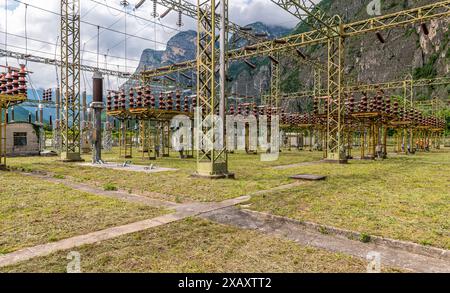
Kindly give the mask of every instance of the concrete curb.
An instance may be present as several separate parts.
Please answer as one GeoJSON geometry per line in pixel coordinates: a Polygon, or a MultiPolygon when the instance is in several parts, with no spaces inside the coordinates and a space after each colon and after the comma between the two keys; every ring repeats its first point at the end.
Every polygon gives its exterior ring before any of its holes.
{"type": "Polygon", "coordinates": [[[450,261],[450,250],[447,250],[435,247],[421,245],[416,243],[398,240],[377,236],[368,236],[358,232],[310,222],[296,220],[285,217],[272,215],[267,213],[259,212],[247,209],[242,209],[242,211],[260,218],[268,218],[273,221],[279,221],[282,223],[286,222],[294,225],[298,225],[311,230],[317,231],[321,233],[344,237],[353,240],[361,241],[361,239],[366,238],[366,242],[384,246],[395,249],[399,249],[413,253],[444,260],[450,261]]]}

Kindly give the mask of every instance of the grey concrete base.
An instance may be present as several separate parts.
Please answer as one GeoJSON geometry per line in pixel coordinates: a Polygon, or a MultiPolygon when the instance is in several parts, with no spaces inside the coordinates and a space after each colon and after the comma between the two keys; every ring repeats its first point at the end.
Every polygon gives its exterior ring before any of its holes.
{"type": "Polygon", "coordinates": [[[192,175],[191,173],[191,177],[195,178],[212,179],[235,179],[235,175],[234,173],[230,173],[214,175],[202,175],[197,173],[193,173],[192,175]]]}
{"type": "Polygon", "coordinates": [[[121,165],[123,164],[112,163],[98,164],[86,163],[82,163],[81,166],[90,167],[103,168],[116,170],[127,171],[139,172],[150,173],[154,173],[172,171],[178,171],[178,169],[169,168],[155,167],[154,169],[150,169],[149,166],[135,165],[128,165],[125,167],[121,165]]]}

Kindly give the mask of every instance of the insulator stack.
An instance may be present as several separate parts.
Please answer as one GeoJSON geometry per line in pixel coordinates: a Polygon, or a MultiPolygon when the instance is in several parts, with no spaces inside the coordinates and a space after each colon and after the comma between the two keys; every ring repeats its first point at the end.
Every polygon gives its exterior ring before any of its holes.
{"type": "Polygon", "coordinates": [[[181,111],[181,95],[180,91],[177,91],[176,93],[175,110],[177,111],[181,111]]]}
{"type": "Polygon", "coordinates": [[[405,113],[403,108],[399,108],[398,112],[398,116],[400,120],[404,121],[406,120],[405,113]]]}
{"type": "Polygon", "coordinates": [[[106,98],[107,110],[107,111],[111,111],[112,109],[112,100],[111,93],[108,91],[106,98]]]}
{"type": "Polygon", "coordinates": [[[5,79],[6,74],[4,73],[0,73],[0,94],[5,94],[7,90],[6,83],[6,77],[5,79]]]}
{"type": "Polygon", "coordinates": [[[413,109],[409,109],[408,114],[408,120],[412,121],[414,117],[414,110],[413,109]]]}
{"type": "Polygon", "coordinates": [[[368,110],[368,99],[366,95],[367,94],[363,94],[359,103],[359,112],[367,112],[368,110]]]}
{"type": "Polygon", "coordinates": [[[183,107],[183,111],[187,113],[189,112],[189,100],[188,96],[185,96],[184,98],[183,107]]]}
{"type": "Polygon", "coordinates": [[[12,74],[12,83],[13,87],[12,92],[13,95],[18,95],[19,93],[19,76],[17,71],[13,71],[12,74]]]}
{"type": "Polygon", "coordinates": [[[391,101],[389,96],[386,96],[385,99],[385,112],[388,114],[392,114],[391,107],[391,101]]]}
{"type": "Polygon", "coordinates": [[[355,108],[355,99],[353,95],[350,95],[349,99],[348,100],[348,111],[349,113],[353,113],[355,108]]]}
{"type": "Polygon", "coordinates": [[[242,114],[242,109],[240,103],[237,108],[237,114],[240,115],[242,114]]]}
{"type": "Polygon", "coordinates": [[[376,101],[376,97],[372,97],[369,102],[368,105],[368,112],[372,112],[376,111],[376,107],[377,103],[376,101]]]}
{"type": "Polygon", "coordinates": [[[19,74],[19,93],[25,95],[27,95],[26,77],[26,69],[24,65],[21,65],[21,66],[20,70],[18,74],[19,74]]]}
{"type": "Polygon", "coordinates": [[[12,95],[13,93],[13,80],[11,72],[8,72],[5,77],[6,79],[6,94],[8,95],[12,95]]]}
{"type": "Polygon", "coordinates": [[[148,86],[146,86],[144,92],[145,93],[144,100],[144,106],[145,108],[149,108],[151,105],[151,88],[148,86]]]}
{"type": "Polygon", "coordinates": [[[115,92],[114,95],[114,110],[118,110],[119,108],[119,96],[118,92],[115,92]]]}
{"type": "Polygon", "coordinates": [[[173,111],[173,99],[172,95],[173,93],[171,92],[167,94],[167,110],[171,111],[172,109],[173,111]]]}
{"type": "Polygon", "coordinates": [[[253,105],[253,110],[252,111],[254,116],[257,117],[258,115],[258,110],[256,104],[253,105]]]}
{"type": "Polygon", "coordinates": [[[313,111],[315,115],[318,115],[319,113],[319,99],[316,97],[314,97],[313,104],[313,111]]]}
{"type": "Polygon", "coordinates": [[[419,122],[420,120],[420,112],[418,110],[414,110],[414,118],[413,118],[415,122],[419,122]]]}
{"type": "Polygon", "coordinates": [[[159,98],[159,109],[161,110],[165,110],[166,108],[165,102],[164,100],[163,93],[160,93],[159,98]]]}
{"type": "Polygon", "coordinates": [[[251,105],[247,104],[245,106],[245,114],[247,117],[250,113],[250,106],[251,105]]]}
{"type": "Polygon", "coordinates": [[[384,108],[383,96],[381,92],[378,92],[376,98],[376,107],[375,111],[380,113],[383,112],[384,108]]]}
{"type": "Polygon", "coordinates": [[[150,96],[150,107],[153,109],[157,108],[156,107],[156,99],[154,95],[152,93],[150,96]]]}
{"type": "Polygon", "coordinates": [[[130,89],[129,94],[129,108],[131,109],[135,108],[135,104],[134,93],[133,89],[130,89]]]}
{"type": "Polygon", "coordinates": [[[229,112],[230,115],[234,115],[235,114],[235,110],[233,105],[230,105],[229,112]]]}
{"type": "Polygon", "coordinates": [[[126,108],[126,95],[124,91],[122,90],[120,93],[120,106],[122,110],[125,110],[126,108]]]}
{"type": "Polygon", "coordinates": [[[282,109],[281,112],[281,121],[284,125],[287,121],[286,120],[286,114],[284,109],[282,109]]]}
{"type": "Polygon", "coordinates": [[[192,109],[191,107],[191,112],[194,112],[197,106],[197,99],[196,97],[192,97],[191,99],[192,109]]]}
{"type": "Polygon", "coordinates": [[[142,108],[143,106],[143,96],[142,87],[137,87],[136,90],[137,97],[136,98],[135,107],[138,108],[142,108]]]}

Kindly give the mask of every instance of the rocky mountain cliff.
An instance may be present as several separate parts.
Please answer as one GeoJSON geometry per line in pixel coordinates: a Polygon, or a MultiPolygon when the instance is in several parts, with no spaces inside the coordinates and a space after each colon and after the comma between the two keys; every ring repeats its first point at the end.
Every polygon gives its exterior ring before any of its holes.
{"type": "MultiPolygon", "coordinates": [[[[385,43],[381,43],[374,32],[346,40],[345,71],[348,83],[369,83],[402,80],[409,74],[416,78],[431,78],[439,76],[449,75],[449,63],[450,55],[448,42],[450,34],[449,26],[450,19],[431,21],[427,26],[429,32],[426,36],[419,25],[410,26],[392,29],[381,32],[385,43]]],[[[228,91],[244,95],[256,96],[269,91],[270,77],[270,61],[266,58],[253,58],[250,62],[256,65],[254,69],[242,62],[231,62],[229,73],[231,80],[228,91]]],[[[196,34],[193,30],[177,34],[171,39],[165,51],[156,51],[148,49],[143,52],[139,69],[156,67],[195,58],[195,42],[196,34]]],[[[282,65],[281,88],[282,92],[293,92],[305,89],[311,89],[313,84],[312,68],[308,65],[302,64],[297,56],[286,55],[280,60],[282,65]]],[[[369,18],[366,7],[370,1],[360,0],[323,0],[320,5],[329,14],[339,14],[347,22],[369,18]]],[[[433,0],[384,0],[382,4],[382,15],[405,9],[433,3],[433,0]]],[[[300,33],[308,28],[301,22],[293,31],[285,28],[268,26],[259,22],[249,25],[257,32],[266,32],[270,38],[276,38],[288,34],[300,33]]],[[[447,97],[450,91],[450,87],[417,88],[416,93],[416,99],[428,99],[435,95],[447,97]]],[[[326,65],[326,46],[317,45],[302,49],[305,54],[311,58],[317,59],[326,65]]],[[[294,110],[300,110],[306,106],[300,101],[291,101],[291,104],[285,106],[294,110]]]]}

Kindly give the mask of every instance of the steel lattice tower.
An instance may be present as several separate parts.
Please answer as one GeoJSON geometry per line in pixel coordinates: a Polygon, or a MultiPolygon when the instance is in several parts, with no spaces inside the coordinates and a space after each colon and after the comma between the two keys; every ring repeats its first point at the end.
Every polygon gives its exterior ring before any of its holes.
{"type": "Polygon", "coordinates": [[[80,64],[80,0],[61,0],[61,87],[60,85],[62,106],[61,113],[61,133],[62,137],[61,144],[61,159],[64,161],[81,161],[80,150],[80,64]]]}

